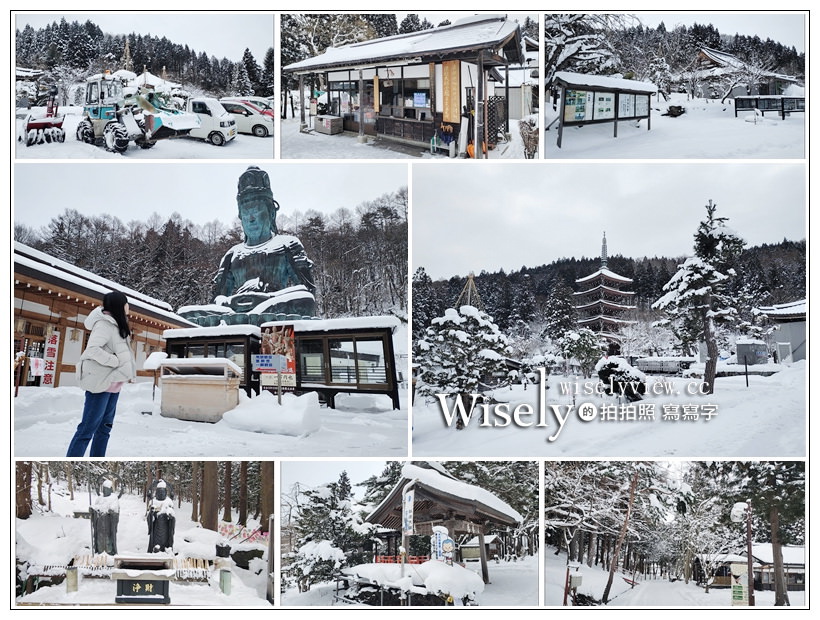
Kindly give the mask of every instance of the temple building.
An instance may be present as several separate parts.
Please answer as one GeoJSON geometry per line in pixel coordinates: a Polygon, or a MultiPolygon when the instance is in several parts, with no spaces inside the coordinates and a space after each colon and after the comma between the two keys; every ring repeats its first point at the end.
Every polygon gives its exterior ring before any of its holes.
{"type": "MultiPolygon", "coordinates": [[[[574,292],[578,326],[587,328],[598,333],[619,349],[620,338],[618,333],[621,327],[636,322],[627,318],[630,312],[637,308],[632,304],[635,293],[630,288],[634,280],[613,272],[607,268],[607,241],[603,234],[600,269],[591,274],[575,281],[581,290],[574,292]]],[[[611,352],[618,354],[617,350],[611,352]]]]}

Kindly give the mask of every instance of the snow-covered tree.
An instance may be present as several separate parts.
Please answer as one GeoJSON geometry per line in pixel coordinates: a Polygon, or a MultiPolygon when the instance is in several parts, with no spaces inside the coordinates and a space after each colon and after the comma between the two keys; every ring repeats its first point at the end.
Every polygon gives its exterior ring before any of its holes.
{"type": "Polygon", "coordinates": [[[571,71],[585,73],[603,72],[608,68],[613,69],[617,64],[617,54],[612,45],[610,34],[613,29],[623,27],[632,18],[624,14],[605,14],[546,14],[544,26],[545,74],[545,84],[549,87],[552,83],[554,75],[557,71],[571,71]]]}
{"type": "Polygon", "coordinates": [[[303,583],[311,584],[329,580],[336,571],[345,566],[358,564],[365,561],[364,544],[372,526],[365,524],[354,510],[350,481],[346,471],[342,471],[337,481],[306,491],[295,524],[295,533],[298,538],[297,547],[291,568],[303,583]]]}
{"type": "Polygon", "coordinates": [[[241,93],[245,95],[261,94],[262,88],[261,78],[262,76],[262,71],[248,47],[244,51],[242,59],[242,65],[244,66],[246,75],[251,86],[252,92],[248,93],[241,93]]]}
{"type": "Polygon", "coordinates": [[[557,278],[551,287],[546,301],[541,308],[541,320],[543,324],[542,337],[547,337],[553,340],[558,340],[566,333],[572,330],[576,322],[576,312],[572,300],[573,294],[572,290],[563,279],[557,278]]]}
{"type": "Polygon", "coordinates": [[[433,319],[421,340],[417,341],[415,360],[418,365],[417,390],[419,394],[432,397],[440,393],[445,393],[453,397],[462,397],[469,402],[469,394],[480,392],[482,385],[491,380],[494,374],[506,372],[504,357],[507,353],[507,339],[488,315],[471,306],[462,306],[458,309],[446,309],[444,316],[433,319]]]}
{"type": "Polygon", "coordinates": [[[725,292],[727,283],[735,273],[732,265],[743,249],[744,241],[726,226],[727,218],[716,216],[716,205],[710,200],[706,206],[707,216],[701,222],[695,235],[694,255],[679,266],[678,271],[664,287],[665,295],[653,304],[653,308],[665,310],[671,322],[688,321],[690,326],[697,326],[698,334],[706,344],[708,357],[704,375],[704,385],[708,394],[714,393],[714,382],[719,352],[715,324],[733,320],[737,313],[732,300],[725,292]]]}

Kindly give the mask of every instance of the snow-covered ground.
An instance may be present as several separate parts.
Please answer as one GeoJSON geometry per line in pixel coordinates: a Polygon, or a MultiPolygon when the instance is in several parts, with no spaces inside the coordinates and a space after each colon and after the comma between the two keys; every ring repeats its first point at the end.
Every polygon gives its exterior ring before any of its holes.
{"type": "MultiPolygon", "coordinates": [[[[152,399],[152,385],[148,381],[124,386],[118,402],[117,412],[106,456],[139,458],[158,457],[316,457],[367,456],[402,457],[407,455],[407,411],[404,405],[398,410],[393,410],[390,398],[383,395],[338,395],[336,409],[321,407],[309,396],[284,398],[280,407],[275,397],[266,393],[250,399],[240,390],[240,405],[225,414],[220,422],[213,423],[187,421],[160,416],[161,388],[152,399]]],[[[81,417],[85,393],[78,387],[22,387],[13,402],[14,418],[14,453],[16,457],[63,457],[81,417]]]]}
{"type": "MultiPolygon", "coordinates": [[[[237,134],[236,138],[223,146],[218,147],[199,139],[185,137],[161,140],[151,149],[142,149],[132,142],[124,155],[108,152],[103,148],[78,141],[75,136],[77,126],[82,117],[82,107],[67,106],[60,108],[60,113],[65,115],[63,127],[67,135],[63,143],[39,144],[27,147],[25,141],[25,110],[18,110],[16,122],[18,138],[22,136],[23,140],[16,140],[15,159],[112,159],[116,160],[159,159],[274,159],[274,137],[259,138],[251,135],[237,134]]],[[[31,112],[44,113],[44,108],[33,108],[31,112]]]]}
{"type": "MultiPolygon", "coordinates": [[[[665,607],[731,607],[731,591],[727,588],[711,588],[708,593],[701,587],[691,581],[687,584],[682,581],[671,582],[667,578],[645,579],[637,575],[635,587],[627,583],[621,573],[616,572],[610,592],[608,606],[665,607]]],[[[562,606],[566,571],[566,553],[554,554],[554,548],[547,548],[545,555],[545,606],[562,606]]],[[[599,566],[588,567],[584,563],[578,570],[582,578],[582,584],[578,589],[579,593],[600,601],[608,579],[608,570],[604,570],[599,566]]],[[[774,591],[755,591],[755,602],[758,607],[774,607],[774,591]]],[[[805,591],[790,591],[789,596],[791,607],[801,607],[806,605],[805,591]]],[[[575,567],[570,570],[575,574],[575,567]]]]}
{"type": "MultiPolygon", "coordinates": [[[[387,139],[368,137],[367,143],[360,143],[357,134],[350,132],[332,135],[323,134],[312,131],[305,133],[299,133],[300,118],[286,118],[280,122],[281,140],[281,158],[286,159],[409,159],[446,160],[451,159],[440,150],[434,155],[424,146],[410,146],[396,143],[387,139]]],[[[524,159],[523,143],[515,121],[511,121],[510,142],[501,143],[494,149],[489,151],[489,159],[524,159]]]]}
{"type": "Polygon", "coordinates": [[[651,129],[647,131],[646,120],[635,122],[623,121],[618,124],[618,138],[613,138],[613,123],[606,123],[564,128],[561,148],[557,147],[558,130],[557,111],[547,104],[545,114],[544,153],[546,159],[588,159],[621,158],[674,159],[681,158],[760,159],[803,158],[805,154],[805,113],[792,113],[783,120],[773,112],[767,112],[764,118],[749,112],[739,112],[736,119],[732,99],[721,104],[719,100],[696,99],[688,101],[685,94],[673,93],[668,101],[651,99],[651,129]],[[678,117],[662,116],[671,104],[683,106],[687,112],[678,117]]]}
{"type": "MultiPolygon", "coordinates": [[[[90,554],[91,520],[73,517],[74,511],[86,511],[97,497],[86,490],[76,490],[72,502],[63,487],[55,487],[51,493],[52,512],[41,513],[36,510],[30,518],[16,521],[14,550],[17,560],[39,567],[64,566],[74,557],[90,554]]],[[[208,583],[171,581],[169,592],[171,606],[198,606],[270,607],[266,597],[266,579],[267,543],[240,543],[247,534],[239,534],[235,539],[227,541],[233,552],[240,548],[262,550],[264,557],[251,562],[248,570],[232,565],[231,572],[230,594],[221,593],[219,570],[212,572],[208,583]]],[[[93,577],[80,574],[78,591],[68,594],[65,583],[41,588],[30,594],[15,598],[15,605],[115,605],[116,582],[106,577],[93,577]]],[[[175,519],[174,550],[179,556],[214,560],[216,553],[216,544],[225,542],[226,538],[218,533],[205,530],[190,520],[191,504],[174,502],[175,519]]],[[[119,521],[117,533],[117,551],[120,556],[146,555],[148,540],[145,504],[140,497],[126,494],[119,499],[119,521]]],[[[251,532],[259,525],[248,523],[251,532]]]]}
{"type": "Polygon", "coordinates": [[[647,396],[636,404],[636,410],[622,409],[616,397],[579,394],[575,399],[576,408],[566,414],[574,399],[570,394],[561,394],[560,382],[583,389],[596,382],[574,377],[551,376],[545,402],[541,402],[539,385],[503,387],[492,393],[495,400],[507,403],[508,426],[500,426],[505,420],[493,406],[489,406],[488,422],[499,426],[480,426],[484,421],[482,408],[475,410],[468,426],[462,430],[447,426],[439,402],[426,402],[418,395],[413,408],[413,455],[448,457],[670,457],[802,457],[806,455],[806,362],[798,362],[769,377],[749,376],[749,388],[743,376],[717,378],[712,396],[687,395],[699,385],[699,380],[676,377],[649,376],[647,396]],[[586,402],[596,406],[597,414],[591,422],[582,420],[577,409],[586,402]],[[514,407],[527,403],[533,413],[524,416],[525,409],[520,410],[519,425],[514,424],[514,407]],[[640,417],[639,405],[651,406],[655,420],[640,417]],[[678,419],[664,419],[665,412],[672,413],[671,405],[677,405],[678,419]],[[544,425],[538,427],[542,403],[544,408],[544,425]],[[611,406],[603,420],[603,406],[611,406]]]}
{"type": "MultiPolygon", "coordinates": [[[[513,607],[520,606],[538,606],[538,556],[527,556],[515,562],[502,561],[498,563],[491,561],[488,568],[491,583],[485,584],[483,592],[476,597],[477,604],[481,606],[513,607]]],[[[333,596],[335,592],[335,583],[324,583],[311,586],[308,592],[300,593],[295,589],[290,589],[284,592],[281,599],[281,606],[333,606],[333,596]]],[[[480,576],[481,570],[478,561],[465,562],[464,567],[480,576]]],[[[336,604],[341,607],[346,605],[336,604]]]]}

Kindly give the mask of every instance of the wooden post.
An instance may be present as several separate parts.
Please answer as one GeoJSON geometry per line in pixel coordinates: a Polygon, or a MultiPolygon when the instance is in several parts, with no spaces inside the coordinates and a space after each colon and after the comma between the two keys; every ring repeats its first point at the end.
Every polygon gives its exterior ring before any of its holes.
{"type": "Polygon", "coordinates": [[[482,155],[482,143],[485,129],[484,126],[484,116],[483,112],[484,102],[484,70],[483,59],[480,53],[477,59],[477,76],[474,112],[474,140],[473,144],[474,148],[474,159],[479,159],[482,155]]]}
{"type": "Polygon", "coordinates": [[[367,141],[364,135],[364,102],[365,94],[364,89],[363,70],[360,68],[358,72],[359,74],[358,84],[359,96],[359,124],[358,139],[359,143],[367,141]]]}
{"type": "Polygon", "coordinates": [[[300,113],[300,131],[306,128],[305,108],[304,101],[304,76],[300,74],[299,77],[299,91],[300,113]]]}
{"type": "Polygon", "coordinates": [[[268,533],[268,550],[267,573],[267,589],[266,596],[269,603],[273,604],[276,590],[276,585],[274,575],[275,567],[274,560],[276,556],[274,540],[274,530],[275,526],[273,513],[269,516],[268,533]]]}
{"type": "Polygon", "coordinates": [[[620,111],[619,107],[620,103],[620,93],[616,91],[615,96],[615,104],[614,133],[614,137],[617,138],[617,133],[619,113],[620,111]]]}
{"type": "Polygon", "coordinates": [[[562,143],[562,139],[564,124],[564,111],[566,104],[566,86],[561,86],[561,104],[558,111],[559,117],[558,115],[559,120],[558,133],[557,147],[561,149],[562,143]]]}
{"type": "Polygon", "coordinates": [[[484,584],[489,584],[490,582],[488,570],[488,566],[483,526],[478,536],[479,540],[480,558],[482,577],[484,584]]]}

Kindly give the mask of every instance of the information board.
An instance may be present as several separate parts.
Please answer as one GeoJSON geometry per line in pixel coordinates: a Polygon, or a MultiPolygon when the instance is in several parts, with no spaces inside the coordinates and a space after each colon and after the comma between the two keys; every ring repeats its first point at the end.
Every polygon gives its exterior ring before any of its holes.
{"type": "Polygon", "coordinates": [[[635,95],[629,94],[620,94],[619,98],[618,115],[619,118],[631,118],[635,116],[635,95]]]}
{"type": "Polygon", "coordinates": [[[612,119],[615,117],[615,95],[611,92],[595,92],[595,97],[594,120],[612,119]]]}
{"type": "Polygon", "coordinates": [[[564,105],[564,122],[577,122],[587,120],[591,120],[591,116],[588,116],[592,109],[593,101],[593,93],[588,91],[583,91],[566,89],[566,99],[564,105]]]}

